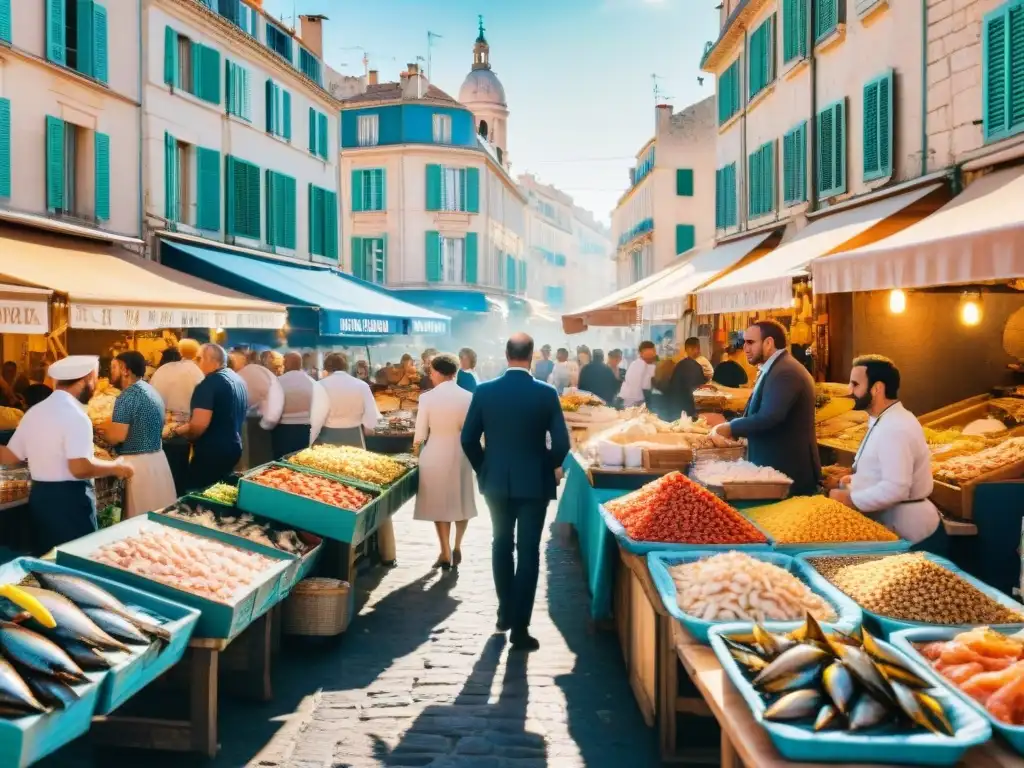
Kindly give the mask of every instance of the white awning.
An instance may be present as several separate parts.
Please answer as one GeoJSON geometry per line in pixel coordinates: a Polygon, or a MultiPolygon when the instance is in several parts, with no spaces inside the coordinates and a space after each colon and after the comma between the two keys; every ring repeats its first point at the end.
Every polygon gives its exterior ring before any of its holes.
{"type": "Polygon", "coordinates": [[[53,291],[47,289],[13,284],[0,284],[0,333],[19,334],[44,334],[50,331],[49,310],[49,301],[53,291]]]}
{"type": "Polygon", "coordinates": [[[681,317],[686,307],[686,297],[737,264],[763,243],[774,232],[764,232],[757,235],[732,241],[718,246],[703,249],[664,279],[642,291],[638,302],[643,307],[643,319],[652,322],[669,321],[675,322],[681,317]]]}
{"type": "Polygon", "coordinates": [[[902,231],[876,243],[816,261],[813,266],[814,291],[821,293],[836,293],[967,284],[1024,277],[1024,167],[1019,166],[995,172],[970,184],[965,191],[934,213],[902,231]]]}
{"type": "Polygon", "coordinates": [[[857,245],[856,241],[883,222],[895,216],[942,187],[934,184],[860,206],[843,210],[815,220],[791,239],[763,257],[718,279],[697,293],[698,314],[705,315],[721,313],[780,309],[792,305],[792,280],[808,275],[808,266],[814,259],[857,245]]]}

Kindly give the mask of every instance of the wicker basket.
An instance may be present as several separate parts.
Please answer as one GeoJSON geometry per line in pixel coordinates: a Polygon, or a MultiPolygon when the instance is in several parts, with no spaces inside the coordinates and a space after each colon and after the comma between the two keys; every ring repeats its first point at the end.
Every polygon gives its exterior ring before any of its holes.
{"type": "Polygon", "coordinates": [[[705,461],[735,461],[745,459],[747,449],[746,445],[738,445],[738,446],[719,448],[709,448],[697,449],[694,453],[694,463],[699,463],[705,461]]]}
{"type": "Polygon", "coordinates": [[[346,631],[350,618],[350,584],[336,579],[313,578],[303,580],[296,586],[284,604],[282,629],[284,633],[290,635],[327,637],[338,635],[346,631]]]}

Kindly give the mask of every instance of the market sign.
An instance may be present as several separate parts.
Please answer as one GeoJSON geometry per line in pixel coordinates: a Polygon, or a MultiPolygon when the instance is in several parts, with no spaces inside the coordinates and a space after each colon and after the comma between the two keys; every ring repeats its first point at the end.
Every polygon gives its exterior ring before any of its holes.
{"type": "Polygon", "coordinates": [[[48,303],[45,299],[36,301],[12,299],[0,299],[0,333],[25,334],[44,334],[49,332],[49,320],[48,303]]]}
{"type": "Polygon", "coordinates": [[[419,319],[413,318],[411,321],[411,333],[414,335],[446,335],[449,329],[447,321],[442,319],[419,319]]]}
{"type": "Polygon", "coordinates": [[[168,328],[220,328],[266,330],[277,330],[283,327],[287,318],[286,313],[237,310],[226,311],[179,308],[151,308],[77,303],[71,301],[69,326],[74,328],[97,330],[127,330],[144,331],[168,328]]]}
{"type": "Polygon", "coordinates": [[[334,312],[325,312],[321,322],[322,332],[326,335],[353,336],[382,336],[399,334],[403,333],[402,323],[398,319],[385,317],[373,317],[344,315],[334,312]]]}

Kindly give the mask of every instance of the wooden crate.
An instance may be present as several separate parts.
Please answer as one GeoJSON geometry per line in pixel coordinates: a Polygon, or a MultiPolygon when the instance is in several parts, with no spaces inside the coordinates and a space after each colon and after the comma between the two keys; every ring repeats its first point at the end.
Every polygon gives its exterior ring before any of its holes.
{"type": "Polygon", "coordinates": [[[744,445],[724,448],[708,448],[696,449],[694,452],[694,462],[698,463],[702,461],[735,461],[745,459],[747,452],[747,447],[744,445]]]}
{"type": "Polygon", "coordinates": [[[962,400],[925,414],[918,417],[918,421],[924,426],[940,429],[965,425],[975,418],[979,418],[978,413],[987,415],[987,401],[991,399],[990,395],[986,393],[962,400]]]}
{"type": "Polygon", "coordinates": [[[769,482],[736,482],[723,484],[720,489],[720,496],[727,501],[757,501],[761,500],[768,501],[785,499],[789,493],[793,483],[769,482]]]}
{"type": "Polygon", "coordinates": [[[954,516],[967,520],[973,519],[973,505],[975,488],[982,483],[1016,480],[1024,477],[1024,460],[1000,468],[959,485],[950,484],[936,479],[933,486],[933,492],[929,498],[942,510],[954,516]]]}
{"type": "Polygon", "coordinates": [[[644,448],[642,452],[643,460],[643,467],[648,470],[657,470],[672,471],[677,470],[685,472],[693,461],[693,451],[688,448],[644,448]]]}

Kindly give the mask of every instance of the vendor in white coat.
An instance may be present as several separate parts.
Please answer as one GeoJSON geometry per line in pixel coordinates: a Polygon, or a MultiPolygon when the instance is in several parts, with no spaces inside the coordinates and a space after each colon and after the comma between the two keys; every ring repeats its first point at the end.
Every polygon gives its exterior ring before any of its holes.
{"type": "Polygon", "coordinates": [[[900,380],[899,370],[892,361],[880,356],[870,355],[856,358],[851,369],[850,388],[858,410],[866,410],[869,416],[868,429],[855,458],[852,474],[843,480],[842,488],[830,492],[830,497],[874,518],[912,544],[912,548],[944,556],[948,548],[948,539],[937,509],[928,498],[932,492],[931,456],[922,427],[915,417],[898,399],[900,380]]]}
{"type": "Polygon", "coordinates": [[[277,379],[284,394],[284,404],[279,422],[271,434],[274,457],[279,460],[285,456],[308,447],[316,441],[329,413],[329,399],[322,386],[304,371],[302,356],[297,352],[290,352],[284,356],[285,372],[277,379]]]}

